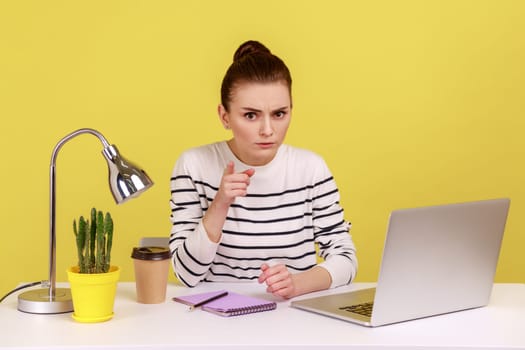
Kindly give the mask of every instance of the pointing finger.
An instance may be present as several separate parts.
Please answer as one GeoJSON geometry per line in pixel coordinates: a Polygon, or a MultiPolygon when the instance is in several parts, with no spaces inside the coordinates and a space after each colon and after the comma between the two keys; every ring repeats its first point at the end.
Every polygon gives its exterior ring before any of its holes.
{"type": "Polygon", "coordinates": [[[254,175],[255,171],[255,169],[251,168],[248,169],[242,172],[245,174],[249,176],[250,177],[254,175]]]}

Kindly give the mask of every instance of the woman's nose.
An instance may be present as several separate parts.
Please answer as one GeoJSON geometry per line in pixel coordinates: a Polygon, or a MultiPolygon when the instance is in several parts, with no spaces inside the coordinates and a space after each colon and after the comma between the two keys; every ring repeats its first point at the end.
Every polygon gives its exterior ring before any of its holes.
{"type": "Polygon", "coordinates": [[[260,135],[263,136],[272,136],[274,131],[273,132],[273,127],[270,118],[263,118],[261,122],[260,131],[260,135]]]}

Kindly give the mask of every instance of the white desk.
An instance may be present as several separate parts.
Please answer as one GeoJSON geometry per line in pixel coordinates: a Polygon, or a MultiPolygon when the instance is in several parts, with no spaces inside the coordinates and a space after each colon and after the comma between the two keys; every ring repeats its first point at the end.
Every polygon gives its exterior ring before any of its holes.
{"type": "MultiPolygon", "coordinates": [[[[17,349],[179,349],[238,349],[245,348],[266,350],[270,348],[287,349],[313,349],[317,348],[362,349],[410,348],[417,349],[483,349],[525,349],[525,284],[494,284],[491,302],[487,307],[376,328],[368,328],[289,307],[289,301],[279,301],[277,310],[228,318],[224,318],[201,310],[189,311],[187,306],[171,301],[172,296],[222,289],[258,296],[272,297],[264,292],[264,287],[256,283],[208,284],[191,289],[171,284],[168,288],[168,299],[164,304],[148,305],[135,303],[135,283],[119,283],[114,318],[108,322],[91,324],[75,323],[70,314],[48,315],[36,315],[19,312],[16,308],[16,295],[12,295],[0,305],[0,348],[17,349]]],[[[314,294],[333,293],[371,286],[357,283],[351,286],[314,294]]]]}

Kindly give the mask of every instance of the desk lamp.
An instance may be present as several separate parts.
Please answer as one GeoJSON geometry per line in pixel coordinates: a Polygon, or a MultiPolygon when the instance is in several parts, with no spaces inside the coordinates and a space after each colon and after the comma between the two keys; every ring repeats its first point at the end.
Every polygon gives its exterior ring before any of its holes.
{"type": "Polygon", "coordinates": [[[64,313],[73,311],[71,292],[69,288],[56,288],[56,249],[55,216],[56,201],[55,194],[55,182],[56,174],[55,165],[58,152],[65,143],[78,135],[87,133],[98,137],[104,147],[102,152],[108,164],[110,189],[117,204],[123,203],[129,199],[137,196],[153,185],[152,181],[144,171],[121,156],[115,145],[110,145],[103,135],[93,129],[84,128],[72,132],[59,141],[55,147],[51,156],[50,173],[50,232],[49,287],[32,290],[23,293],[18,296],[18,310],[25,312],[39,314],[51,314],[64,313]]]}

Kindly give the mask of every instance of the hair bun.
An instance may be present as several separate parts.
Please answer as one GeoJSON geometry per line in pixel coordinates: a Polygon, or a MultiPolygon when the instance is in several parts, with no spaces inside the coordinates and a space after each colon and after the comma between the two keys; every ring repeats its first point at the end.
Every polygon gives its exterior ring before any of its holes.
{"type": "Polygon", "coordinates": [[[233,61],[237,61],[246,56],[254,54],[259,53],[271,54],[271,51],[265,46],[261,43],[257,41],[256,41],[251,40],[244,43],[238,48],[234,54],[233,61]]]}

